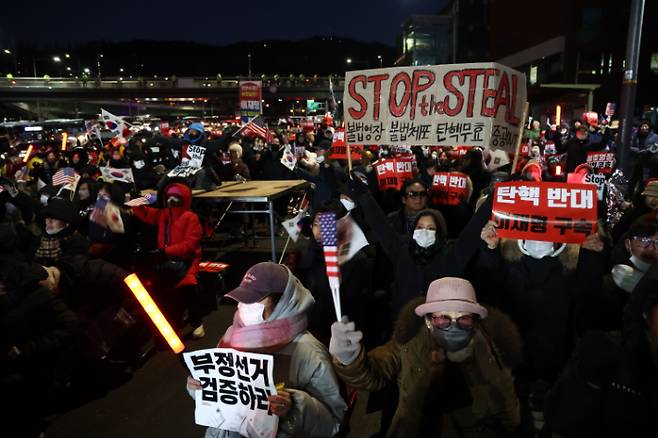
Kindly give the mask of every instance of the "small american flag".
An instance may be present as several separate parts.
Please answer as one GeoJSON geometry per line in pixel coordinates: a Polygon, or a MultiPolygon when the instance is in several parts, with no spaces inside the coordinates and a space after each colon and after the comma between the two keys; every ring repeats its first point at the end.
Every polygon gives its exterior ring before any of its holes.
{"type": "Polygon", "coordinates": [[[263,139],[267,142],[272,141],[272,136],[262,116],[257,116],[248,123],[242,129],[242,135],[247,135],[252,134],[257,136],[263,139]]]}
{"type": "Polygon", "coordinates": [[[135,207],[143,205],[150,205],[154,204],[157,200],[157,193],[150,193],[140,197],[130,200],[123,205],[130,207],[135,207]]]}
{"type": "Polygon", "coordinates": [[[342,313],[340,303],[340,275],[338,263],[338,243],[336,221],[336,217],[335,212],[326,212],[324,213],[319,213],[319,221],[327,274],[331,290],[338,322],[340,321],[342,313]]]}
{"type": "Polygon", "coordinates": [[[72,184],[75,182],[75,177],[76,173],[74,169],[70,167],[66,167],[59,170],[53,175],[52,182],[53,186],[72,184]]]}

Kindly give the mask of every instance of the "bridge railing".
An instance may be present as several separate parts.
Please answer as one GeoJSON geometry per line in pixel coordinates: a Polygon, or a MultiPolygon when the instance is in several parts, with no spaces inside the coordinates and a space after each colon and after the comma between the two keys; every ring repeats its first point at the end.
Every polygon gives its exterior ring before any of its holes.
{"type": "MultiPolygon", "coordinates": [[[[134,89],[159,88],[238,88],[238,81],[250,79],[246,77],[234,77],[218,79],[203,77],[183,77],[179,78],[165,77],[136,79],[116,77],[92,78],[87,79],[56,77],[49,78],[27,77],[10,78],[0,79],[0,88],[56,88],[60,89],[69,88],[73,89],[82,88],[130,88],[134,89]]],[[[310,88],[327,89],[329,85],[329,77],[309,77],[305,78],[295,77],[284,77],[276,79],[272,77],[264,78],[251,78],[251,80],[262,80],[264,88],[279,87],[306,89],[310,88]]],[[[344,86],[344,77],[332,77],[331,81],[335,90],[342,90],[344,86]]]]}

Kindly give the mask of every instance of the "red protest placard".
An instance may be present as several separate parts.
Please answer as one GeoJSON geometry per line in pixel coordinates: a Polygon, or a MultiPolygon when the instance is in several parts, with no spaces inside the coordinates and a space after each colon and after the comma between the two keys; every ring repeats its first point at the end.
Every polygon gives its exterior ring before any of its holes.
{"type": "Polygon", "coordinates": [[[598,170],[599,173],[607,174],[611,174],[615,164],[615,157],[614,153],[610,152],[588,152],[587,155],[586,163],[592,167],[592,169],[598,170]]]}
{"type": "Polygon", "coordinates": [[[434,203],[440,205],[459,205],[462,201],[466,199],[468,190],[467,185],[467,180],[468,176],[459,172],[438,172],[433,174],[431,193],[432,191],[432,198],[434,203]]]}
{"type": "MultiPolygon", "coordinates": [[[[347,160],[347,144],[345,138],[345,128],[338,128],[335,132],[333,137],[332,146],[329,157],[332,159],[342,159],[347,160]]],[[[351,152],[352,160],[359,160],[361,157],[360,153],[363,149],[363,145],[351,145],[351,152]]]]}
{"type": "Polygon", "coordinates": [[[518,182],[497,183],[493,196],[492,218],[496,223],[498,237],[517,239],[546,241],[562,243],[580,243],[590,234],[596,232],[597,212],[597,200],[596,187],[590,184],[578,184],[516,181],[518,182]]]}
{"type": "Polygon", "coordinates": [[[374,164],[377,172],[378,184],[380,190],[383,191],[389,189],[393,189],[400,190],[405,180],[412,179],[413,177],[413,168],[412,163],[415,159],[412,157],[403,157],[397,158],[380,160],[374,164]]]}

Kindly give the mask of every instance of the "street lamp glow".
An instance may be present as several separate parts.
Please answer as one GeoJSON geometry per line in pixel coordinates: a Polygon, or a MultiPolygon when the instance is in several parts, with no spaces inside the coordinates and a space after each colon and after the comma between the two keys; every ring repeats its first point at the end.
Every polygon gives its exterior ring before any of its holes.
{"type": "Polygon", "coordinates": [[[351,64],[352,63],[352,59],[351,58],[347,58],[346,61],[347,64],[351,64]]]}
{"type": "Polygon", "coordinates": [[[124,69],[122,68],[119,69],[120,72],[124,72],[124,69]]]}
{"type": "Polygon", "coordinates": [[[66,53],[65,56],[67,59],[70,58],[70,54],[66,53]]]}
{"type": "Polygon", "coordinates": [[[11,51],[9,49],[5,49],[2,51],[6,54],[11,54],[11,51]]]}
{"type": "Polygon", "coordinates": [[[71,71],[71,67],[69,66],[67,66],[66,69],[67,71],[71,71]]]}
{"type": "Polygon", "coordinates": [[[52,58],[54,62],[61,62],[61,58],[59,56],[55,56],[52,58]]]}
{"type": "Polygon", "coordinates": [[[90,73],[90,69],[89,68],[85,68],[83,71],[88,74],[90,73]]]}

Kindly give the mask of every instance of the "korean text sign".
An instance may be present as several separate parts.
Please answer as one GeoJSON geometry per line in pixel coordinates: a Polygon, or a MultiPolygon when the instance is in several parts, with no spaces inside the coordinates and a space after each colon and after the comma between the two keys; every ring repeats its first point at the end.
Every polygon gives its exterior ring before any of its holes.
{"type": "Polygon", "coordinates": [[[467,181],[468,176],[459,172],[438,172],[433,174],[432,185],[432,194],[433,202],[439,205],[459,205],[464,199],[465,201],[468,192],[467,181]]]}
{"type": "Polygon", "coordinates": [[[472,63],[378,69],[346,72],[344,95],[344,115],[347,129],[346,134],[348,144],[378,143],[383,144],[432,145],[465,145],[514,151],[520,121],[526,96],[525,74],[496,63],[472,63]]]}
{"type": "Polygon", "coordinates": [[[613,169],[615,165],[615,158],[614,153],[610,152],[588,152],[586,162],[589,165],[594,169],[598,169],[599,173],[607,174],[611,174],[613,169]]]}
{"type": "Polygon", "coordinates": [[[563,243],[580,243],[589,235],[596,231],[597,215],[597,196],[596,187],[591,184],[550,183],[546,182],[517,182],[497,183],[493,196],[492,218],[496,223],[498,237],[517,239],[547,241],[563,243]]]}
{"type": "MultiPolygon", "coordinates": [[[[347,159],[347,144],[345,140],[345,128],[338,128],[335,132],[333,137],[332,146],[330,152],[330,158],[335,159],[347,159]]],[[[360,152],[363,148],[363,145],[353,145],[351,148],[351,155],[353,160],[357,160],[361,158],[360,152]]]]}
{"type": "Polygon", "coordinates": [[[184,353],[184,358],[193,378],[201,382],[202,388],[195,393],[196,400],[195,419],[197,424],[241,433],[246,436],[272,437],[276,435],[278,424],[278,417],[269,412],[268,396],[277,393],[273,378],[273,357],[269,355],[242,352],[226,348],[213,348],[184,353]]]}
{"type": "Polygon", "coordinates": [[[262,114],[262,81],[240,81],[239,84],[240,109],[242,117],[250,119],[262,114]]]}
{"type": "Polygon", "coordinates": [[[378,160],[374,165],[377,172],[378,185],[380,191],[384,191],[388,189],[393,189],[400,190],[405,180],[412,179],[413,177],[413,162],[415,161],[414,157],[398,157],[400,158],[378,160]]]}

